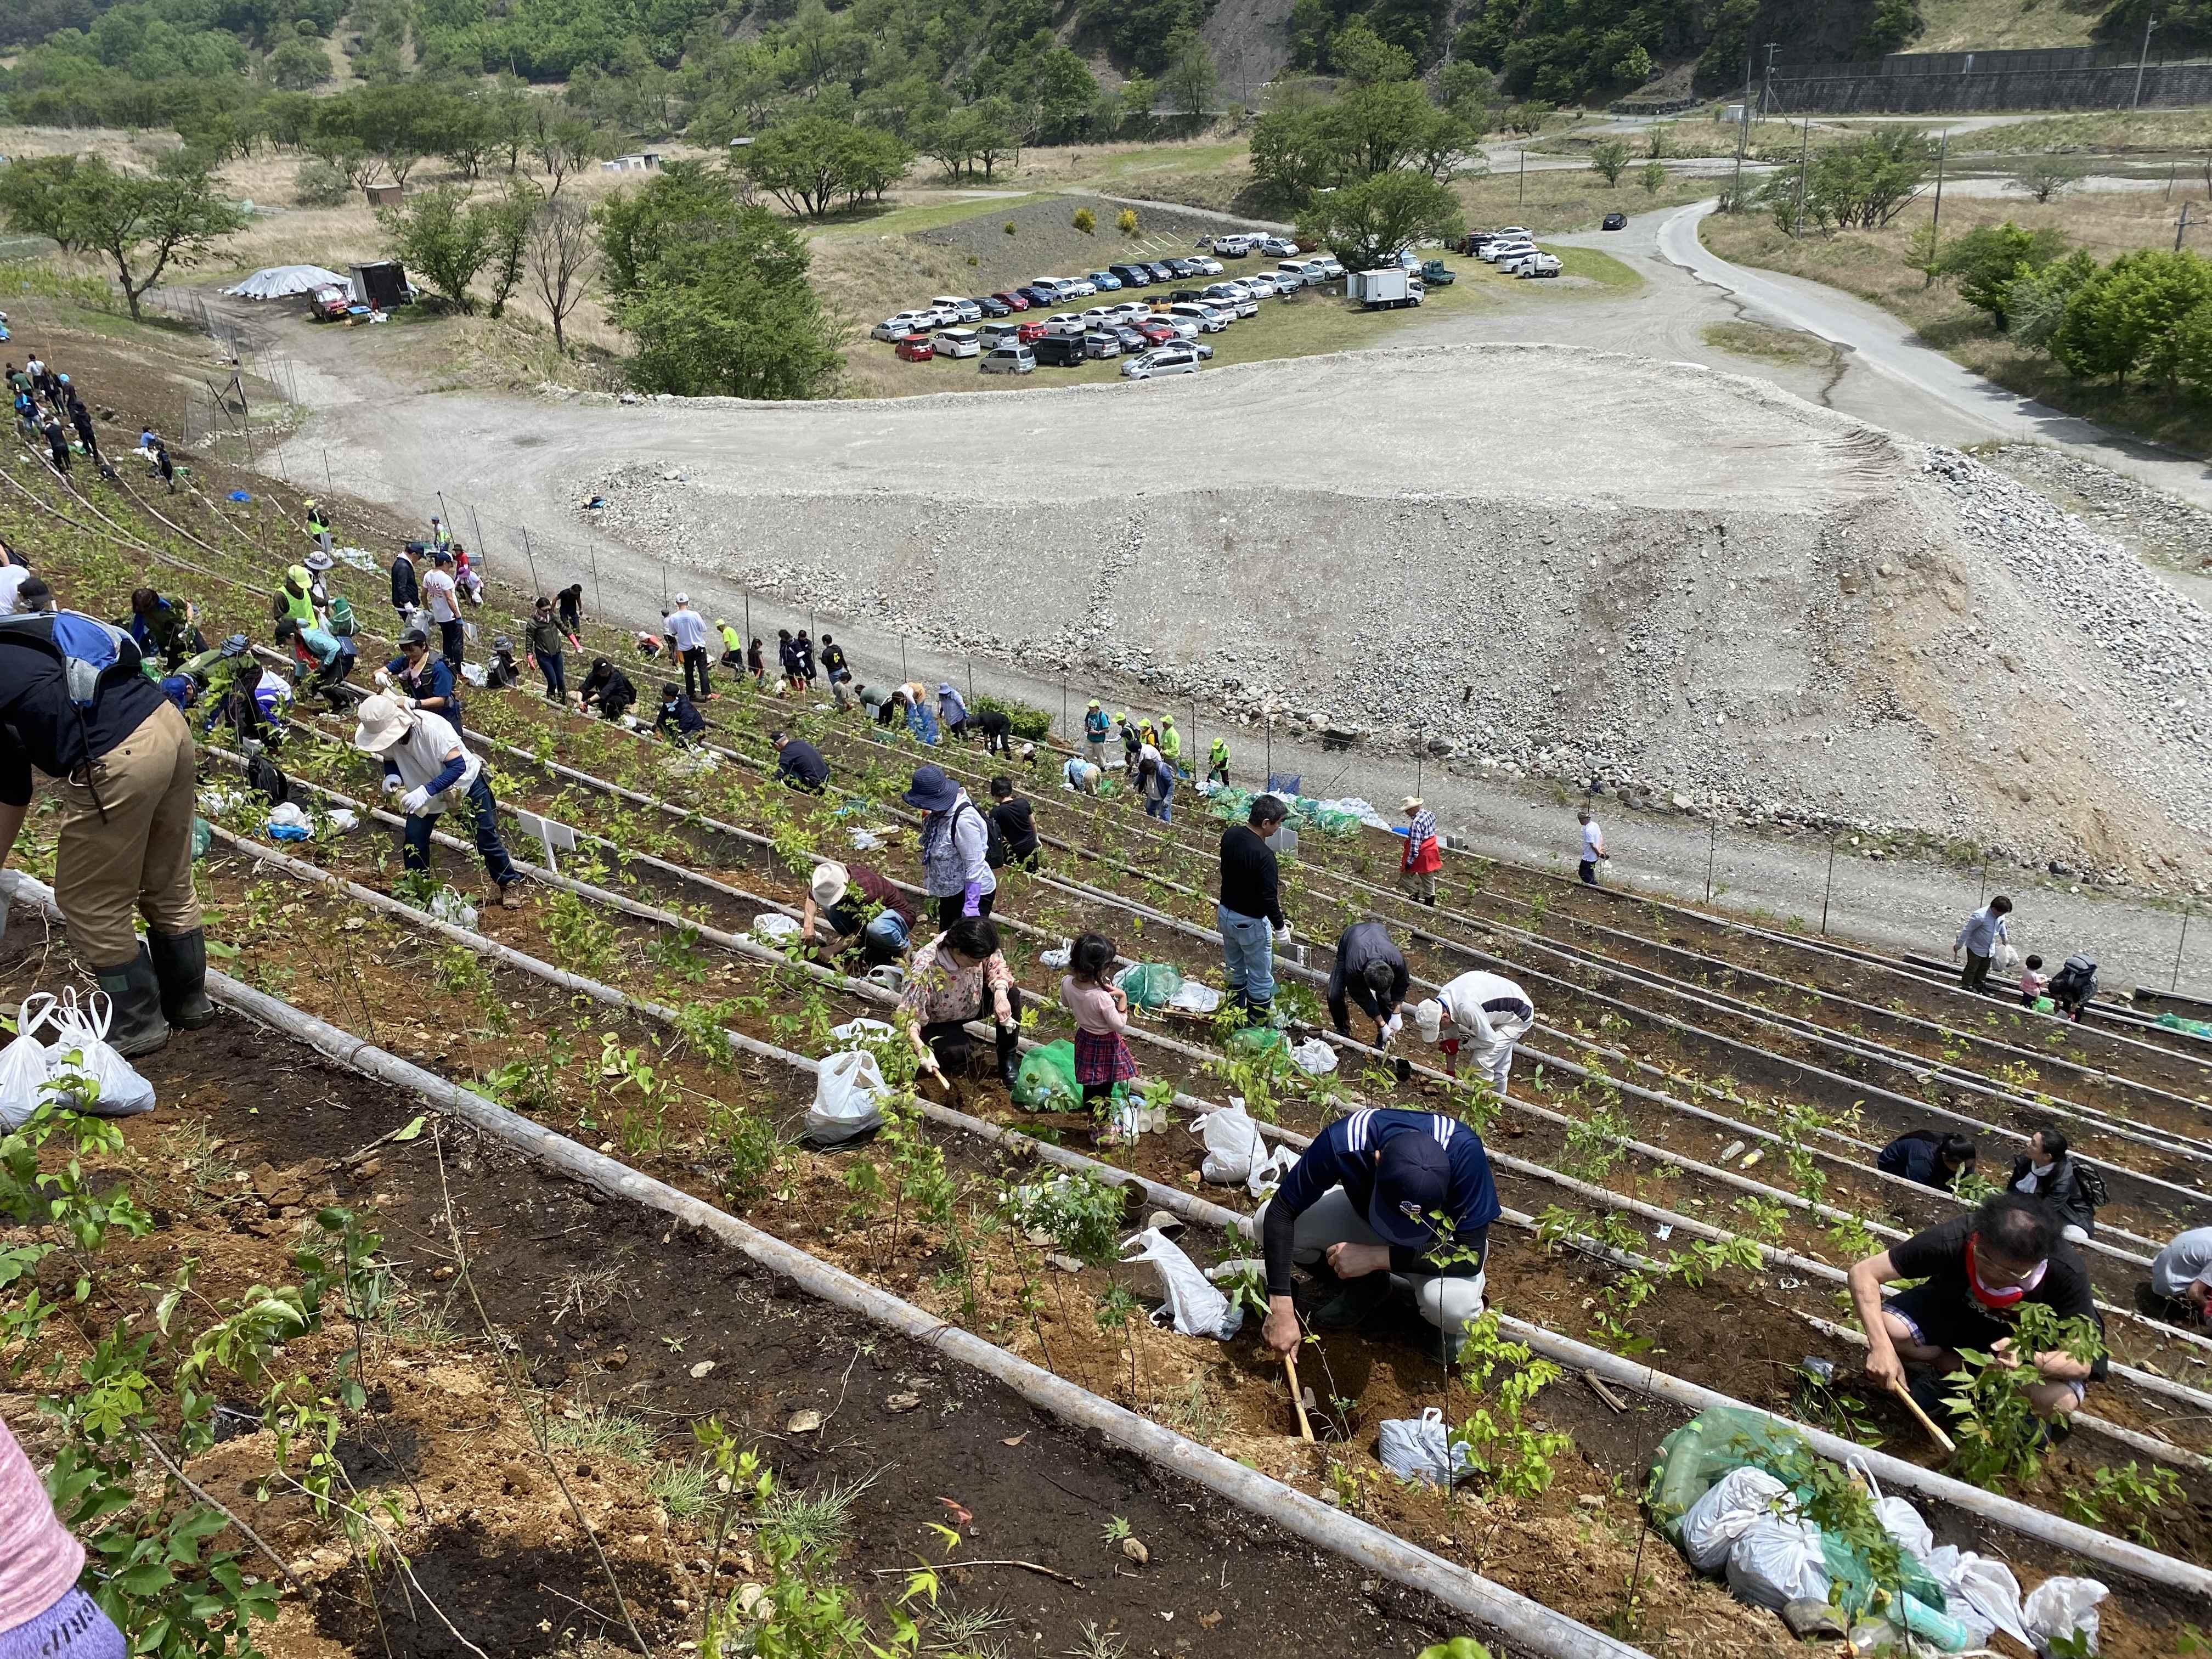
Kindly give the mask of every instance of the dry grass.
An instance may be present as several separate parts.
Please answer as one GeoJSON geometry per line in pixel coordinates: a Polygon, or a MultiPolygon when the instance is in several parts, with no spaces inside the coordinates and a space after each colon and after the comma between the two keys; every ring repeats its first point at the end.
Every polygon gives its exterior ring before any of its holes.
{"type": "Polygon", "coordinates": [[[1754,361],[1792,365],[1833,363],[1838,355],[1835,348],[1814,335],[1744,321],[1709,324],[1700,332],[1707,343],[1732,355],[1754,361]]]}
{"type": "MultiPolygon", "coordinates": [[[[1826,283],[1872,301],[1911,324],[1923,341],[2003,386],[2065,410],[2200,455],[2212,455],[2212,415],[2200,404],[2154,390],[2077,381],[2044,355],[2013,343],[1941,280],[1931,286],[1904,264],[1907,237],[1929,218],[1929,205],[1918,203],[1887,230],[1791,240],[1762,215],[1711,216],[1700,226],[1706,245],[1725,258],[1826,283]]],[[[2172,246],[2173,219],[2185,197],[2191,202],[2192,223],[2201,214],[2212,232],[2212,211],[2200,179],[2192,189],[2178,185],[2171,204],[2159,193],[2075,193],[2044,206],[2026,199],[1946,198],[1942,222],[1946,237],[2008,219],[2026,228],[2051,228],[2103,260],[2132,249],[2172,246]]]]}
{"type": "Polygon", "coordinates": [[[2027,154],[2046,152],[2112,154],[2189,152],[2212,148],[2212,110],[2141,113],[2115,111],[2053,115],[2004,127],[1989,129],[1954,141],[1953,153],[2027,154]]]}
{"type": "Polygon", "coordinates": [[[2105,9],[2102,0],[1923,0],[1920,8],[1925,26],[1923,33],[1905,50],[1918,52],[2070,46],[2090,44],[2092,28],[2105,9]]]}
{"type": "Polygon", "coordinates": [[[1632,173],[1624,174],[1617,188],[1608,187],[1595,172],[1556,169],[1528,172],[1524,179],[1515,171],[1504,171],[1486,177],[1457,181],[1455,188],[1464,207],[1470,228],[1521,223],[1541,236],[1596,228],[1606,213],[1617,210],[1632,216],[1711,197],[1719,186],[1711,179],[1696,179],[1671,174],[1656,194],[1645,191],[1632,173]]]}

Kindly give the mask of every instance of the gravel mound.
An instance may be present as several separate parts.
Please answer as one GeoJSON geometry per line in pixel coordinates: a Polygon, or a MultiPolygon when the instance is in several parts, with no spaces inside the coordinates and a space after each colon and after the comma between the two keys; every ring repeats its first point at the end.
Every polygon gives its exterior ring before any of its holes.
{"type": "Polygon", "coordinates": [[[1642,802],[1753,820],[1969,840],[2007,854],[2165,879],[2209,873],[2201,827],[2212,820],[2205,649],[2212,621],[2105,538],[2021,483],[1963,455],[1908,442],[1742,376],[1559,347],[1463,345],[1249,364],[1173,382],[742,410],[723,463],[613,469],[589,481],[611,504],[593,518],[599,532],[764,592],[1008,663],[1144,684],[1254,725],[1264,720],[1382,750],[1421,746],[1459,769],[1597,786],[1642,802]]]}

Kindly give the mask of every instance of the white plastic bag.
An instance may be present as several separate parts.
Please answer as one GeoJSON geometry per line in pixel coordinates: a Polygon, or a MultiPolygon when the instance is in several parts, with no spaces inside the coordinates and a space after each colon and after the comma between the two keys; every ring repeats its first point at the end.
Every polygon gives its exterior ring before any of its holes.
{"type": "Polygon", "coordinates": [[[1263,1151],[1257,1125],[1249,1115],[1241,1097],[1231,1097],[1227,1106],[1200,1116],[1194,1127],[1206,1149],[1201,1167],[1202,1179],[1216,1184],[1232,1185],[1245,1182],[1263,1151]]]}
{"type": "Polygon", "coordinates": [[[1770,1515],[1756,1519],[1732,1545],[1726,1561],[1726,1577],[1730,1591],[1739,1599],[1778,1612],[1790,1601],[1803,1599],[1826,1601],[1830,1582],[1826,1568],[1821,1534],[1817,1527],[1802,1519],[1785,1520],[1770,1515]]]}
{"type": "Polygon", "coordinates": [[[1214,1013],[1222,1001],[1222,994],[1217,989],[1195,980],[1186,979],[1170,999],[1168,1006],[1202,1015],[1214,1013]]]}
{"type": "Polygon", "coordinates": [[[894,1028],[885,1022],[865,1018],[858,1018],[831,1029],[829,1036],[842,1048],[854,1048],[867,1047],[893,1035],[894,1028]]]}
{"type": "Polygon", "coordinates": [[[1469,1455],[1466,1444],[1452,1441],[1439,1407],[1426,1407],[1418,1419],[1385,1419],[1378,1426],[1377,1455],[1388,1471],[1402,1480],[1415,1481],[1432,1486],[1443,1486],[1469,1467],[1469,1455]]]}
{"type": "Polygon", "coordinates": [[[902,994],[905,985],[906,975],[904,968],[894,963],[883,963],[869,969],[865,977],[869,981],[896,994],[902,994]]]}
{"type": "Polygon", "coordinates": [[[1934,1548],[1933,1531],[1914,1506],[1904,1498],[1893,1495],[1880,1498],[1873,1506],[1887,1532],[1911,1558],[1925,1565],[1934,1548]]]}
{"type": "Polygon", "coordinates": [[[1271,1194],[1285,1176],[1296,1165],[1300,1154],[1287,1144],[1279,1143],[1270,1151],[1254,1159],[1245,1182],[1249,1195],[1257,1199],[1264,1199],[1271,1194]]]}
{"type": "Polygon", "coordinates": [[[458,890],[447,884],[433,896],[428,907],[429,914],[435,919],[472,932],[477,927],[479,913],[458,890]]]}
{"type": "Polygon", "coordinates": [[[1946,1594],[1947,1611],[1984,1642],[1990,1632],[2002,1631],[2024,1647],[2029,1645],[2018,1582],[2008,1565],[1945,1545],[1932,1551],[1925,1560],[1928,1570],[1946,1594]]]}
{"type": "Polygon", "coordinates": [[[1789,1490],[1784,1482],[1765,1470],[1747,1465],[1727,1473],[1690,1506],[1680,1522],[1679,1540],[1687,1559],[1700,1573],[1720,1571],[1735,1542],[1759,1519],[1787,1511],[1789,1504],[1778,1505],[1776,1499],[1786,1498],[1789,1490]]]}
{"type": "Polygon", "coordinates": [[[25,998],[17,1013],[17,1036],[0,1054],[0,1127],[12,1133],[20,1128],[33,1115],[44,1097],[43,1089],[52,1066],[48,1051],[38,1036],[53,1006],[55,999],[42,993],[25,998]]]}
{"type": "Polygon", "coordinates": [[[1210,1282],[1182,1249],[1157,1228],[1149,1228],[1123,1242],[1123,1251],[1141,1245],[1138,1254],[1121,1257],[1125,1264],[1150,1263],[1159,1282],[1164,1305],[1152,1316],[1156,1326],[1170,1322],[1178,1334],[1228,1340],[1242,1328],[1244,1310],[1210,1282]]]}
{"type": "Polygon", "coordinates": [[[764,913],[754,916],[750,930],[757,938],[771,942],[777,942],[799,936],[800,925],[797,919],[778,913],[764,913]]]}
{"type": "Polygon", "coordinates": [[[105,993],[94,991],[80,1003],[72,987],[49,1018],[55,1040],[48,1050],[50,1084],[86,1078],[95,1086],[94,1098],[82,1107],[88,1114],[106,1118],[132,1115],[151,1109],[155,1104],[155,1089],[104,1040],[112,1021],[112,1003],[105,993]]]}
{"type": "Polygon", "coordinates": [[[815,1099],[809,1111],[804,1139],[811,1146],[824,1146],[841,1145],[874,1129],[882,1122],[879,1102],[888,1091],[875,1056],[864,1050],[844,1050],[823,1058],[817,1070],[815,1099]]]}
{"type": "Polygon", "coordinates": [[[351,830],[358,825],[359,820],[357,814],[350,809],[343,807],[332,808],[328,818],[334,830],[342,833],[351,830]]]}
{"type": "Polygon", "coordinates": [[[1039,965],[1048,969],[1064,970],[1071,965],[1073,939],[1064,939],[1060,946],[1043,951],[1038,955],[1039,965]]]}
{"type": "Polygon", "coordinates": [[[1323,1075],[1334,1072],[1338,1064],[1337,1051],[1324,1040],[1317,1036],[1292,1046],[1288,1053],[1293,1065],[1310,1075],[1323,1075]]]}
{"type": "Polygon", "coordinates": [[[2048,1656],[2055,1642],[2070,1637],[2086,1638],[2086,1651],[2095,1654],[2100,1627],[2096,1607],[2109,1595],[2108,1588],[2098,1581],[2081,1577],[2053,1577],[2046,1580],[2027,1596],[2023,1611],[2027,1635],[2038,1653],[2048,1656]]]}

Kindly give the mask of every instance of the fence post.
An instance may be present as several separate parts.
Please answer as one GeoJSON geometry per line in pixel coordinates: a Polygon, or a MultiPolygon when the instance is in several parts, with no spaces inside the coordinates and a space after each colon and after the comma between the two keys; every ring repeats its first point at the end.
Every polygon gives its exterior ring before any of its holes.
{"type": "Polygon", "coordinates": [[[968,691],[968,702],[972,706],[975,698],[972,656],[966,658],[968,691]]]}
{"type": "Polygon", "coordinates": [[[902,674],[902,683],[910,683],[910,675],[908,659],[908,637],[902,634],[901,640],[902,674]]]}
{"type": "Polygon", "coordinates": [[[748,653],[753,638],[750,615],[750,602],[749,590],[744,593],[744,600],[745,620],[745,636],[747,643],[748,653]]]}
{"type": "Polygon", "coordinates": [[[2179,938],[2178,941],[2174,968],[2170,982],[2170,989],[2178,990],[2179,976],[2181,968],[2190,915],[2190,907],[2185,900],[2183,913],[2179,938]]]}
{"type": "Polygon", "coordinates": [[[1978,908],[1986,902],[1987,896],[1986,883],[1987,858],[1985,854],[1978,870],[1978,908]]]}
{"type": "MultiPolygon", "coordinates": [[[[488,549],[484,541],[478,516],[472,503],[471,507],[472,528],[476,534],[476,543],[479,558],[483,562],[484,574],[489,574],[488,549]]],[[[534,590],[531,597],[534,600],[537,595],[534,590]]],[[[533,591],[535,586],[533,572],[533,591]]]]}
{"type": "Polygon", "coordinates": [[[325,471],[326,483],[326,492],[335,495],[335,487],[326,446],[322,451],[325,471]]]}
{"type": "Polygon", "coordinates": [[[604,618],[603,591],[601,587],[597,555],[597,545],[595,538],[589,542],[593,588],[594,615],[604,618]]]}
{"type": "Polygon", "coordinates": [[[521,531],[525,544],[526,556],[531,574],[532,596],[533,599],[541,590],[534,562],[534,555],[528,530],[526,525],[521,531]]]}
{"type": "Polygon", "coordinates": [[[1069,713],[1069,686],[1067,676],[1063,672],[1063,705],[1061,727],[1062,734],[1073,739],[1073,735],[1069,713]]]}
{"type": "Polygon", "coordinates": [[[1709,817],[1709,854],[1705,902],[1709,904],[1712,902],[1714,884],[1715,862],[1717,854],[1717,817],[1709,817]]]}
{"type": "Polygon", "coordinates": [[[1273,783],[1272,738],[1272,714],[1266,719],[1265,780],[1262,793],[1272,790],[1273,783]]]}
{"type": "Polygon", "coordinates": [[[1824,894],[1822,914],[1820,932],[1824,937],[1827,931],[1837,848],[1832,833],[1829,838],[1829,854],[1827,865],[1826,884],[1824,894]]]}

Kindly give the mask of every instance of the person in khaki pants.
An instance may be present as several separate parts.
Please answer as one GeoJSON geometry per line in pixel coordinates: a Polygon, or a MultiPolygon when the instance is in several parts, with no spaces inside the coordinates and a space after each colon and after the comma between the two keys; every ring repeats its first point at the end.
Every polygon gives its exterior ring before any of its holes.
{"type": "Polygon", "coordinates": [[[78,612],[64,611],[0,618],[0,861],[11,850],[29,808],[35,770],[53,778],[61,805],[54,889],[71,939],[115,1008],[108,1042],[126,1058],[150,1053],[167,1042],[173,1024],[197,1030],[216,1017],[204,990],[205,946],[191,865],[197,755],[185,719],[144,674],[137,646],[126,634],[78,612]],[[147,920],[148,940],[141,945],[134,930],[138,913],[147,920]]]}

